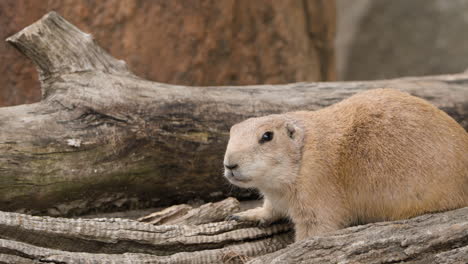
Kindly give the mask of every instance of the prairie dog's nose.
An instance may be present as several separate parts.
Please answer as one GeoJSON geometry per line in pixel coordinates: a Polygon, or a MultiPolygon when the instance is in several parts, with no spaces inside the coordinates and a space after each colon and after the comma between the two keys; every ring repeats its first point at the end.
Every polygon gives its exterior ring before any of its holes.
{"type": "Polygon", "coordinates": [[[237,164],[232,165],[224,164],[225,167],[230,170],[236,169],[238,166],[237,164]]]}

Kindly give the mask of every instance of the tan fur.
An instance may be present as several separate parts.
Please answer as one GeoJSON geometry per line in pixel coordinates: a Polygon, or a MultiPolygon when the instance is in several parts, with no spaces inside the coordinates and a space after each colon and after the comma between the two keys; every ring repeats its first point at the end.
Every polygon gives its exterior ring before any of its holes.
{"type": "Polygon", "coordinates": [[[225,175],[232,183],[241,187],[258,188],[264,196],[264,206],[234,215],[236,219],[268,223],[283,217],[290,217],[296,228],[296,240],[339,229],[353,224],[409,218],[421,214],[468,206],[468,133],[455,121],[446,114],[424,100],[391,89],[378,89],[360,93],[332,106],[313,112],[294,112],[249,119],[232,127],[224,161],[226,165],[238,164],[237,169],[226,169],[225,175]],[[273,132],[273,138],[270,142],[258,143],[265,131],[273,132]]]}

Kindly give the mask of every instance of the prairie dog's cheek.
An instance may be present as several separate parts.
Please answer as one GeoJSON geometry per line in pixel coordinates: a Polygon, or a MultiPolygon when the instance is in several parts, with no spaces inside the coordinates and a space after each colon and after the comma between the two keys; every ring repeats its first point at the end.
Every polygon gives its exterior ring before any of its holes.
{"type": "Polygon", "coordinates": [[[253,162],[247,166],[246,166],[245,170],[251,177],[253,179],[257,181],[261,181],[265,174],[268,172],[269,168],[268,164],[264,161],[266,160],[260,160],[258,159],[254,162],[253,162]]]}

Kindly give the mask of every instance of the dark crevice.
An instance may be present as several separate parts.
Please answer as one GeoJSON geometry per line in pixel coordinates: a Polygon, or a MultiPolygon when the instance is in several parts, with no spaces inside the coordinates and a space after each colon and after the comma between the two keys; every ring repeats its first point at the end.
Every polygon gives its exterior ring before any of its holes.
{"type": "Polygon", "coordinates": [[[128,124],[128,121],[123,119],[119,118],[113,116],[98,112],[92,109],[88,109],[87,111],[77,118],[78,119],[80,120],[89,119],[92,121],[99,120],[110,120],[123,123],[128,124]]]}
{"type": "Polygon", "coordinates": [[[57,104],[64,109],[70,111],[72,111],[76,108],[74,107],[76,106],[72,105],[69,107],[68,107],[62,103],[58,100],[54,100],[51,102],[57,104]]]}
{"type": "MultiPolygon", "coordinates": [[[[38,260],[39,259],[35,257],[27,254],[18,250],[14,249],[7,248],[3,247],[0,247],[0,254],[2,254],[16,256],[28,259],[34,260],[38,260]]],[[[1,235],[0,237],[1,239],[1,235]]],[[[2,263],[1,261],[0,263],[2,263]]]]}
{"type": "Polygon", "coordinates": [[[48,263],[63,264],[67,264],[67,262],[65,262],[54,260],[49,260],[39,259],[39,262],[44,263],[48,263]]]}

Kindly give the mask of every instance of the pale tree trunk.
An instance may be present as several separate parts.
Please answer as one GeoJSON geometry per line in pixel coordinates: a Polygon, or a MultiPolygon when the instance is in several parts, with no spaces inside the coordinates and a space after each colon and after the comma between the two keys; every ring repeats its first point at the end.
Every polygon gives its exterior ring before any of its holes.
{"type": "Polygon", "coordinates": [[[91,36],[82,32],[55,13],[51,13],[7,40],[36,63],[40,76],[43,98],[40,103],[0,108],[0,209],[55,215],[71,215],[84,213],[97,208],[101,210],[138,206],[154,206],[186,201],[195,197],[207,200],[219,199],[229,193],[230,187],[222,177],[222,160],[230,126],[249,117],[296,110],[316,110],[337,102],[360,91],[384,87],[398,89],[426,99],[447,112],[464,126],[468,128],[468,75],[463,74],[369,82],[315,83],[298,83],[283,85],[242,86],[226,87],[201,87],[179,86],[150,82],[137,77],[127,70],[124,62],[116,60],[96,45],[91,36]]]}

